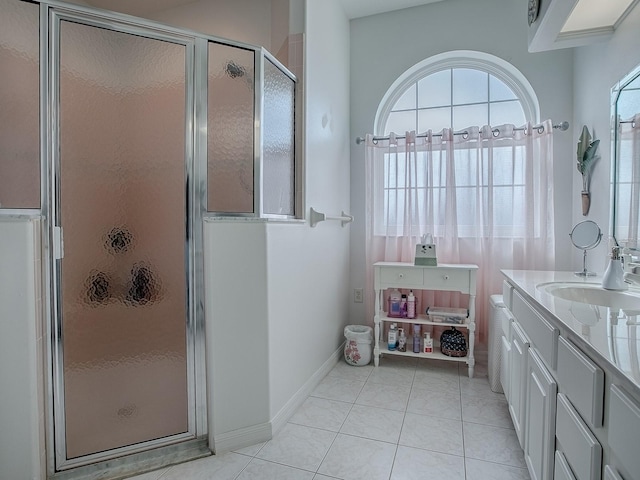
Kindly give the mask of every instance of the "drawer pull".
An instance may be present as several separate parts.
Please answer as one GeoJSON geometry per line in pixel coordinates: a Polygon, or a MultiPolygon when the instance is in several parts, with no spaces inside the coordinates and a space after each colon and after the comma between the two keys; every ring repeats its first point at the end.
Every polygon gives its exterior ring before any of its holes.
{"type": "Polygon", "coordinates": [[[403,279],[404,278],[404,274],[403,273],[399,273],[398,276],[399,279],[403,279]]]}
{"type": "Polygon", "coordinates": [[[446,281],[447,280],[449,280],[449,276],[447,275],[443,275],[443,279],[446,281]]]}

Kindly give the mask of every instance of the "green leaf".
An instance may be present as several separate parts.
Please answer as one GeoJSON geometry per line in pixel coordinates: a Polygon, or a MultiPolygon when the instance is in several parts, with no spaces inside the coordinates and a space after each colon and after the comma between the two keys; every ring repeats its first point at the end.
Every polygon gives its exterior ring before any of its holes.
{"type": "Polygon", "coordinates": [[[582,166],[583,172],[589,172],[593,165],[597,159],[596,153],[600,140],[594,140],[588,147],[584,153],[583,158],[582,166]]]}
{"type": "Polygon", "coordinates": [[[586,125],[584,125],[582,131],[580,138],[577,145],[577,154],[578,170],[582,173],[584,170],[582,164],[584,160],[584,156],[591,143],[591,136],[588,129],[586,125]]]}

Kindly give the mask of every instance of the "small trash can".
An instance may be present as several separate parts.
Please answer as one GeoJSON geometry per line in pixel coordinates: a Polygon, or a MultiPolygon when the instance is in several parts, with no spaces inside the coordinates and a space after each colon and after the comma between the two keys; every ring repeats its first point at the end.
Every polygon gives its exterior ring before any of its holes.
{"type": "Polygon", "coordinates": [[[363,366],[370,363],[372,355],[372,350],[373,332],[371,327],[359,325],[347,325],[344,330],[344,335],[346,339],[344,353],[345,361],[349,364],[355,366],[363,366]]]}

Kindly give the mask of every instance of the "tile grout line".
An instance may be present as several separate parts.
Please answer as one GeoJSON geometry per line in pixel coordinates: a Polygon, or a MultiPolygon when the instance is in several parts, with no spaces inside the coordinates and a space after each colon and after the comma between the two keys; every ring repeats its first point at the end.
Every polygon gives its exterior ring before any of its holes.
{"type": "Polygon", "coordinates": [[[353,408],[357,399],[361,393],[363,389],[373,370],[369,372],[369,373],[364,381],[362,386],[360,389],[353,402],[343,402],[346,403],[350,403],[351,405],[340,426],[337,431],[335,436],[328,448],[314,473],[314,479],[319,473],[319,471],[323,463],[327,457],[340,432],[353,408]]]}

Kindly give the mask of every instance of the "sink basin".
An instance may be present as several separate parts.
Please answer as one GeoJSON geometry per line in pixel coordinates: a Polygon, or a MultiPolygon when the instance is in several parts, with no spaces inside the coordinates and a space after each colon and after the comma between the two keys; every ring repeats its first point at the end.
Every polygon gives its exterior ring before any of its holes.
{"type": "Polygon", "coordinates": [[[640,292],[634,291],[613,291],[603,289],[600,284],[593,283],[573,282],[552,282],[537,285],[537,289],[558,298],[575,302],[632,311],[640,311],[640,292]]]}

